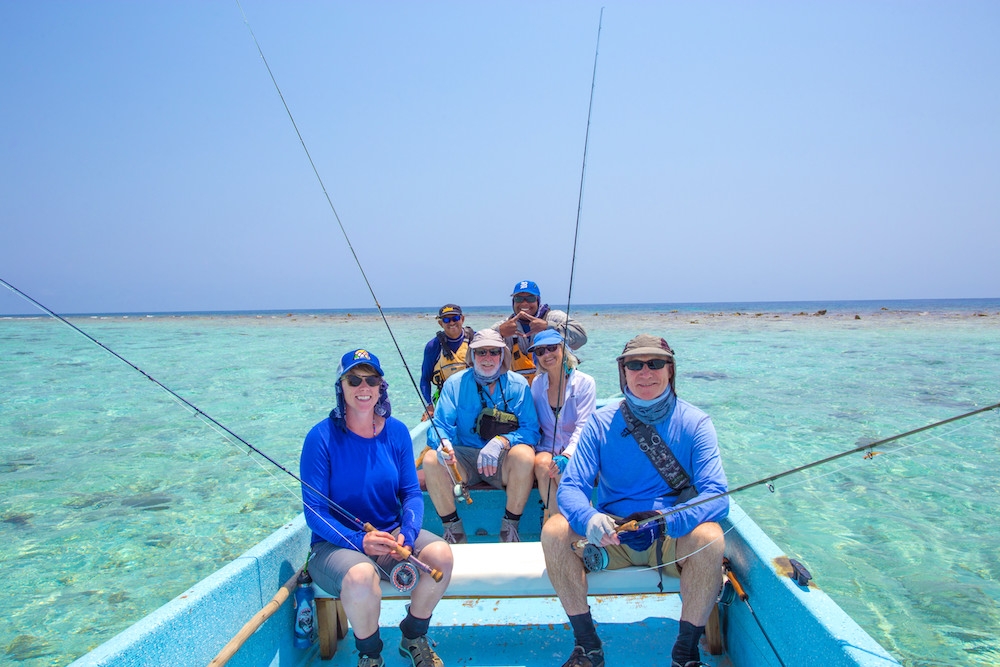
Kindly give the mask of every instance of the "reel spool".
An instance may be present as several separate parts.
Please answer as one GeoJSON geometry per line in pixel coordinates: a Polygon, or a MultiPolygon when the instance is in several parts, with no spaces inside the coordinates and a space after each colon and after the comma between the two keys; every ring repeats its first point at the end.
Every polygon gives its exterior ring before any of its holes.
{"type": "Polygon", "coordinates": [[[389,580],[396,589],[402,592],[409,592],[415,587],[419,579],[419,572],[415,566],[408,561],[402,561],[394,565],[389,575],[389,580]]]}
{"type": "Polygon", "coordinates": [[[588,543],[584,546],[582,558],[585,569],[589,572],[594,572],[603,570],[608,566],[609,560],[608,554],[606,548],[588,543]]]}

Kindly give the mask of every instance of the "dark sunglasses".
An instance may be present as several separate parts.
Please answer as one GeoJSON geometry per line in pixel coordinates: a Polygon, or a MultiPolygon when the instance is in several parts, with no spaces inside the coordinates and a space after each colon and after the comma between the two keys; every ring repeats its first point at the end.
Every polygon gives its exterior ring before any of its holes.
{"type": "Polygon", "coordinates": [[[555,344],[551,345],[540,345],[533,348],[533,353],[537,356],[541,356],[548,353],[552,353],[559,349],[562,345],[555,344]]]}
{"type": "Polygon", "coordinates": [[[446,324],[460,321],[462,316],[445,316],[439,318],[442,322],[446,324]]]}
{"type": "Polygon", "coordinates": [[[623,364],[624,368],[633,371],[638,371],[642,370],[644,366],[648,366],[652,370],[660,370],[670,362],[664,359],[650,359],[652,360],[644,361],[634,360],[628,361],[623,364]]]}
{"type": "Polygon", "coordinates": [[[485,356],[499,356],[502,354],[502,350],[498,348],[479,348],[474,351],[476,356],[482,357],[485,356]]]}
{"type": "Polygon", "coordinates": [[[537,301],[537,297],[533,295],[528,295],[524,296],[514,296],[513,299],[514,303],[526,302],[529,303],[534,303],[537,301]]]}
{"type": "Polygon", "coordinates": [[[359,376],[353,374],[345,375],[344,378],[351,387],[359,387],[363,382],[370,387],[376,387],[380,385],[382,381],[381,377],[376,375],[368,376],[359,376]]]}

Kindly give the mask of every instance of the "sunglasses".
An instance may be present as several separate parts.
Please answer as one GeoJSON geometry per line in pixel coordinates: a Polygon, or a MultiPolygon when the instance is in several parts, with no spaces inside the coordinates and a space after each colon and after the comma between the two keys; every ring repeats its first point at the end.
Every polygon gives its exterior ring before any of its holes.
{"type": "Polygon", "coordinates": [[[381,377],[376,375],[362,376],[351,374],[344,376],[344,378],[351,387],[359,387],[363,382],[370,387],[376,387],[380,385],[382,381],[381,377]]]}
{"type": "Polygon", "coordinates": [[[624,362],[623,367],[631,371],[641,371],[645,365],[652,370],[660,370],[670,362],[664,359],[652,359],[645,361],[633,360],[624,362]]]}
{"type": "Polygon", "coordinates": [[[502,350],[498,348],[479,348],[474,351],[476,356],[480,357],[489,356],[499,356],[502,354],[502,350]]]}
{"type": "Polygon", "coordinates": [[[534,303],[537,301],[537,297],[533,295],[528,295],[524,296],[514,296],[513,299],[514,303],[522,303],[520,302],[534,303]]]}
{"type": "Polygon", "coordinates": [[[461,316],[444,316],[439,318],[442,322],[446,324],[455,322],[459,322],[461,320],[461,316]]]}
{"type": "Polygon", "coordinates": [[[555,344],[551,345],[540,345],[533,348],[533,353],[537,356],[541,356],[545,354],[552,353],[559,349],[562,345],[555,344]]]}

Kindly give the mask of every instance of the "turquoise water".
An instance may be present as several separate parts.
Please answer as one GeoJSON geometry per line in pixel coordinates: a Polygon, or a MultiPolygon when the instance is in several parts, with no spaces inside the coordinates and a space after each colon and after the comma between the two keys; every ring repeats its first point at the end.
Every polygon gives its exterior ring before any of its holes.
{"type": "MultiPolygon", "coordinates": [[[[7,592],[0,601],[0,662],[32,666],[64,664],[112,636],[244,551],[300,511],[295,481],[236,447],[147,379],[56,320],[39,318],[0,319],[0,560],[7,592]]],[[[592,339],[582,351],[583,369],[596,377],[600,396],[618,391],[614,358],[628,337],[643,330],[663,334],[678,352],[678,393],[713,415],[732,487],[850,448],[860,439],[887,437],[1000,400],[1000,300],[970,302],[887,302],[649,306],[583,306],[576,313],[592,339]]],[[[870,461],[854,456],[780,481],[771,494],[762,485],[739,495],[738,501],[788,553],[808,565],[817,583],[906,665],[1000,664],[1000,529],[993,517],[1000,492],[1000,416],[996,411],[912,437],[870,461]]],[[[390,380],[395,415],[412,424],[420,411],[416,394],[381,320],[370,312],[75,317],[73,322],[294,472],[303,435],[328,412],[333,395],[330,379],[339,352],[364,345],[381,357],[390,380]]],[[[421,349],[436,328],[432,310],[413,309],[388,315],[411,370],[418,375],[421,349]]],[[[499,310],[469,309],[468,324],[486,327],[501,315],[499,310]]]]}

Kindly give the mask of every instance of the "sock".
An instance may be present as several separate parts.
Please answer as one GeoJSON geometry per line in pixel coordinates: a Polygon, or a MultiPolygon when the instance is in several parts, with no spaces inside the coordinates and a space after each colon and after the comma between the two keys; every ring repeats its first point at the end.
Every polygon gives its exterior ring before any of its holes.
{"type": "Polygon", "coordinates": [[[459,520],[459,516],[456,509],[456,511],[449,514],[445,516],[440,516],[442,523],[451,523],[459,520]]]}
{"type": "Polygon", "coordinates": [[[515,514],[505,509],[505,513],[504,518],[515,522],[520,520],[522,516],[521,514],[515,514]]]}
{"type": "Polygon", "coordinates": [[[679,624],[680,626],[679,633],[671,654],[672,660],[682,665],[690,661],[700,661],[700,653],[698,644],[701,637],[705,630],[704,626],[695,626],[689,622],[681,620],[679,624]]]}
{"type": "Polygon", "coordinates": [[[379,630],[376,630],[370,637],[362,639],[355,637],[355,643],[358,654],[372,658],[376,658],[380,656],[383,647],[383,643],[379,635],[379,630]]]}
{"type": "Polygon", "coordinates": [[[412,615],[407,605],[407,614],[399,626],[405,639],[415,639],[427,634],[430,621],[430,617],[423,619],[418,618],[412,615]]]}
{"type": "Polygon", "coordinates": [[[583,614],[568,616],[573,630],[576,645],[581,646],[586,653],[603,645],[596,632],[596,628],[592,618],[591,612],[589,611],[583,614]]]}

